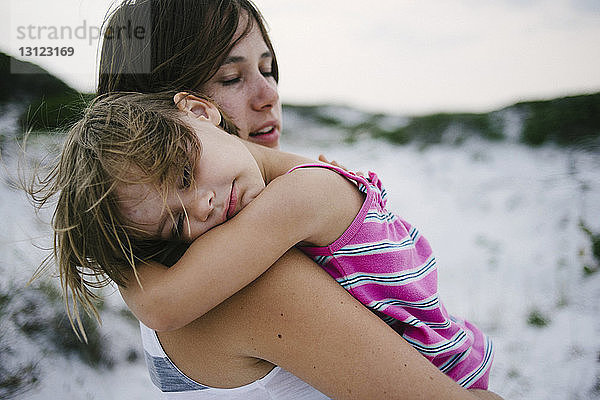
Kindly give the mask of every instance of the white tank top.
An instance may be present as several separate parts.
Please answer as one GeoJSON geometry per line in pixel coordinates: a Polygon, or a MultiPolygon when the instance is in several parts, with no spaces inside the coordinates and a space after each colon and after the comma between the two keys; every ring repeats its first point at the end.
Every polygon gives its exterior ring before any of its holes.
{"type": "Polygon", "coordinates": [[[299,378],[287,371],[277,366],[272,369],[266,376],[251,383],[240,387],[227,389],[210,387],[199,383],[190,378],[178,369],[166,354],[159,341],[156,332],[147,327],[140,322],[141,336],[147,364],[152,382],[162,391],[164,399],[191,400],[219,400],[223,399],[236,400],[321,400],[329,398],[299,378]]]}

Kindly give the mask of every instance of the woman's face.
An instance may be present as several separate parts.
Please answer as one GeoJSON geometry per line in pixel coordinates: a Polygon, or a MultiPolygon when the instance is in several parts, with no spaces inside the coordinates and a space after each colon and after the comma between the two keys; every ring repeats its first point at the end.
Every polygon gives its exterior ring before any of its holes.
{"type": "MultiPolygon", "coordinates": [[[[272,55],[263,38],[257,23],[255,22],[251,31],[234,46],[217,72],[211,79],[199,88],[201,92],[210,96],[228,115],[239,129],[239,136],[243,139],[272,148],[278,148],[282,123],[281,118],[282,114],[278,91],[277,83],[272,75],[272,55]]],[[[246,26],[246,22],[243,18],[234,38],[239,37],[246,26]]]]}

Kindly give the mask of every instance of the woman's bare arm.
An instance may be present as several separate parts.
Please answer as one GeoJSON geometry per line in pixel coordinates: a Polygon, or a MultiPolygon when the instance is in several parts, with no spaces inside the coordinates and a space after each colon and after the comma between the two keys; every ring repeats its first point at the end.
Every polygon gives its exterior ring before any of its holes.
{"type": "Polygon", "coordinates": [[[500,396],[490,391],[477,389],[472,389],[468,391],[479,398],[477,399],[490,400],[504,400],[500,396]]]}
{"type": "MultiPolygon", "coordinates": [[[[258,279],[207,314],[199,321],[207,336],[218,337],[222,348],[238,357],[251,357],[267,360],[293,373],[330,397],[341,399],[475,399],[478,398],[443,374],[382,321],[352,297],[328,275],[304,255],[293,248],[258,279]]],[[[173,354],[184,371],[193,371],[197,356],[186,360],[190,350],[189,342],[178,354],[173,354]]],[[[166,342],[167,353],[171,352],[166,342]]]]}

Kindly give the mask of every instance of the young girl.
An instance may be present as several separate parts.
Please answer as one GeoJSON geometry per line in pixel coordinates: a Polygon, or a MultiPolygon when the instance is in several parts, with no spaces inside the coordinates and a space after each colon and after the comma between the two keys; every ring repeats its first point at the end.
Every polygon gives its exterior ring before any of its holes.
{"type": "Polygon", "coordinates": [[[57,170],[55,191],[61,191],[54,219],[62,280],[84,307],[91,307],[87,276],[106,275],[123,287],[136,263],[170,257],[163,243],[192,243],[185,253],[171,268],[144,277],[143,285],[130,284],[124,294],[128,305],[132,298],[136,315],[149,316],[144,323],[170,330],[191,322],[255,279],[292,246],[299,246],[362,303],[375,312],[433,364],[465,388],[486,389],[493,350],[488,339],[474,325],[449,315],[438,298],[435,260],[427,242],[416,229],[386,209],[386,193],[375,173],[367,179],[328,165],[240,140],[222,130],[222,115],[212,103],[198,96],[178,93],[173,98],[176,109],[164,94],[146,95],[128,93],[108,95],[96,100],[71,132],[57,170]]]}

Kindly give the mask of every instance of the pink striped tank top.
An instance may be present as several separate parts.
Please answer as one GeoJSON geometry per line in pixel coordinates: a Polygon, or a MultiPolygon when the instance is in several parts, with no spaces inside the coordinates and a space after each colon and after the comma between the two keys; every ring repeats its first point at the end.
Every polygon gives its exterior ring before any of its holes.
{"type": "Polygon", "coordinates": [[[315,261],[354,297],[374,312],[439,369],[462,386],[468,388],[487,389],[489,373],[493,357],[492,343],[476,326],[447,312],[438,295],[436,262],[429,244],[416,228],[386,209],[386,192],[376,174],[370,171],[367,179],[330,165],[316,164],[305,164],[291,169],[288,174],[298,168],[319,167],[331,169],[357,184],[359,190],[366,194],[366,198],[356,218],[338,239],[326,247],[298,246],[301,250],[315,261]]]}

